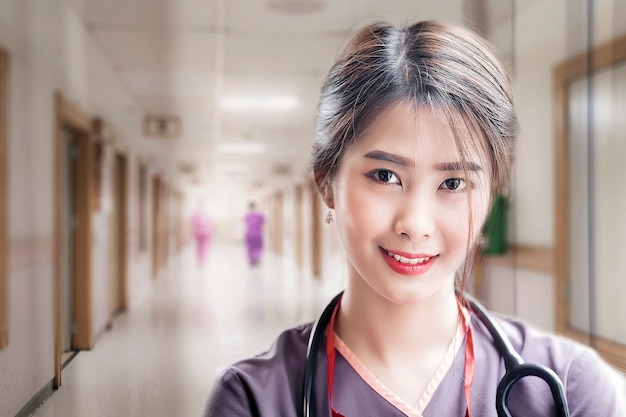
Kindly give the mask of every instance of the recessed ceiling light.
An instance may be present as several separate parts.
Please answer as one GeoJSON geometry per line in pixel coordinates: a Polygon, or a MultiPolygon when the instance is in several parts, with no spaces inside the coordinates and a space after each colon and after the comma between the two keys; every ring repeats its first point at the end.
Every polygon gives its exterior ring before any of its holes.
{"type": "Polygon", "coordinates": [[[281,111],[292,110],[297,106],[298,102],[297,98],[293,96],[255,96],[233,95],[222,98],[219,104],[221,109],[226,110],[277,110],[281,111]]]}
{"type": "Polygon", "coordinates": [[[180,117],[175,115],[158,115],[150,114],[143,117],[143,130],[144,136],[151,138],[164,139],[175,139],[180,137],[182,132],[182,122],[180,117]]]}
{"type": "Polygon", "coordinates": [[[219,143],[216,148],[216,151],[220,153],[226,153],[249,154],[259,154],[265,152],[265,145],[261,143],[251,142],[241,142],[237,143],[219,143]]]}

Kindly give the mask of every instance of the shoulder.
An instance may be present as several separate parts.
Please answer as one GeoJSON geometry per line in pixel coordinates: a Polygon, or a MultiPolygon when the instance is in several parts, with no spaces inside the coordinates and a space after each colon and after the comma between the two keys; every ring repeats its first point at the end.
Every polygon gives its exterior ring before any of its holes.
{"type": "Polygon", "coordinates": [[[270,410],[280,408],[299,410],[300,387],[302,382],[308,339],[312,325],[308,323],[282,332],[267,351],[253,357],[239,361],[226,368],[216,379],[205,410],[205,416],[245,416],[256,415],[261,416],[272,415],[270,410]]]}
{"type": "MultiPolygon", "coordinates": [[[[539,329],[519,319],[496,315],[495,318],[499,323],[515,349],[525,361],[539,363],[549,367],[554,370],[561,376],[567,379],[569,371],[585,365],[596,367],[603,365],[610,369],[593,349],[574,340],[539,329]]],[[[474,317],[474,321],[479,323],[476,327],[480,328],[482,333],[486,333],[491,340],[491,336],[481,322],[474,317]]]]}
{"type": "Polygon", "coordinates": [[[274,373],[286,368],[291,369],[301,366],[303,367],[309,335],[311,330],[312,324],[308,323],[283,331],[276,339],[268,350],[256,356],[239,361],[227,368],[228,371],[238,374],[243,378],[247,380],[264,379],[268,373],[274,373]]]}
{"type": "MultiPolygon", "coordinates": [[[[590,348],[566,338],[541,330],[521,320],[492,313],[490,315],[497,321],[515,349],[525,360],[540,363],[553,369],[567,369],[578,356],[592,352],[590,348]]],[[[482,339],[492,346],[492,336],[476,316],[472,316],[472,325],[482,339]]]]}
{"type": "MultiPolygon", "coordinates": [[[[496,316],[496,318],[515,349],[526,362],[541,364],[553,370],[563,382],[572,416],[602,415],[607,416],[626,416],[622,399],[624,389],[622,380],[616,371],[611,368],[595,351],[589,347],[567,338],[542,331],[520,320],[508,317],[496,316]]],[[[472,326],[476,331],[481,348],[489,350],[495,355],[499,355],[492,342],[491,336],[485,327],[477,318],[473,317],[472,326]]]]}

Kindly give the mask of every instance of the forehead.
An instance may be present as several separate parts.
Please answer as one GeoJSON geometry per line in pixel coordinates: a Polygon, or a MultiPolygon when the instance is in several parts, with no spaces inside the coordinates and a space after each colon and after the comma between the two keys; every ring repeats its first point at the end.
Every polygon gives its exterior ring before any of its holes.
{"type": "MultiPolygon", "coordinates": [[[[471,146],[472,142],[470,132],[462,133],[457,126],[457,138],[449,119],[441,109],[425,105],[417,105],[407,102],[399,102],[382,111],[371,122],[368,127],[356,141],[353,152],[376,148],[406,156],[416,160],[426,158],[450,161],[462,159],[460,149],[460,140],[470,147],[464,146],[466,158],[481,159],[476,146],[471,146]]],[[[460,120],[461,114],[453,114],[454,118],[460,120]]]]}

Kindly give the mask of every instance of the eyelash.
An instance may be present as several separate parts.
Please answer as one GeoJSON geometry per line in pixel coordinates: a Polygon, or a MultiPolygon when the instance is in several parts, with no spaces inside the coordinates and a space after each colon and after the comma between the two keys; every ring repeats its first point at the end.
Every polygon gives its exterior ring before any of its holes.
{"type": "Polygon", "coordinates": [[[402,185],[402,184],[397,174],[392,171],[383,169],[378,169],[370,172],[366,174],[367,176],[368,177],[379,183],[384,184],[394,184],[390,181],[384,181],[379,178],[379,174],[384,172],[385,173],[389,173],[391,176],[396,178],[397,182],[398,185],[402,185]]]}
{"type": "Polygon", "coordinates": [[[453,192],[460,192],[464,191],[467,187],[467,183],[466,183],[465,179],[456,177],[452,178],[449,178],[443,181],[440,186],[441,187],[438,188],[447,190],[453,192]],[[445,184],[449,181],[458,181],[459,185],[456,188],[452,189],[450,188],[445,184]]]}
{"type": "MultiPolygon", "coordinates": [[[[465,179],[457,177],[452,177],[444,180],[439,187],[439,189],[447,190],[451,192],[462,192],[467,188],[467,184],[465,179]],[[449,188],[450,183],[447,185],[445,184],[450,181],[458,181],[459,185],[455,188],[449,188]]],[[[402,184],[397,174],[392,171],[383,169],[378,169],[370,172],[365,175],[378,183],[387,185],[388,184],[395,184],[391,181],[384,181],[379,178],[379,173],[386,173],[390,174],[391,178],[395,177],[398,185],[402,186],[402,184]]]]}

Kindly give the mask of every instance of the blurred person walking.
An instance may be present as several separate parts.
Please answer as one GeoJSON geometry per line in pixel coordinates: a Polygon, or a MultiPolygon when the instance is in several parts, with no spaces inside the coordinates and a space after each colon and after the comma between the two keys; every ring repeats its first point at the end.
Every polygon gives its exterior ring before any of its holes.
{"type": "Polygon", "coordinates": [[[249,210],[244,219],[246,228],[245,233],[245,241],[247,249],[248,258],[250,266],[256,266],[260,261],[263,251],[263,229],[265,218],[263,214],[256,210],[256,206],[254,202],[249,202],[249,210]]]}
{"type": "Polygon", "coordinates": [[[197,265],[202,268],[206,262],[210,245],[212,239],[213,229],[211,220],[209,216],[206,212],[204,200],[201,200],[195,212],[192,217],[193,234],[196,246],[196,251],[197,265]]]}

